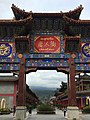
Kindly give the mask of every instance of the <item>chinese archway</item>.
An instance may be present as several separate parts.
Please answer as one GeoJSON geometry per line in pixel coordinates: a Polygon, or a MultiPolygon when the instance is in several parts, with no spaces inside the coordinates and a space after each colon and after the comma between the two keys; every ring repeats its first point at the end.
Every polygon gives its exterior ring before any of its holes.
{"type": "Polygon", "coordinates": [[[57,13],[33,13],[32,11],[28,12],[25,11],[20,9],[13,4],[12,5],[12,10],[14,14],[14,18],[10,20],[0,20],[0,71],[1,73],[10,72],[19,74],[19,79],[18,88],[19,86],[17,105],[17,109],[24,109],[25,105],[25,75],[30,72],[35,71],[38,69],[54,69],[58,71],[62,71],[68,74],[69,74],[68,81],[68,105],[71,106],[76,106],[76,90],[75,79],[75,75],[82,72],[90,72],[90,20],[81,20],[79,19],[81,12],[83,9],[82,5],[81,5],[77,8],[71,11],[64,13],[63,12],[57,13]]]}

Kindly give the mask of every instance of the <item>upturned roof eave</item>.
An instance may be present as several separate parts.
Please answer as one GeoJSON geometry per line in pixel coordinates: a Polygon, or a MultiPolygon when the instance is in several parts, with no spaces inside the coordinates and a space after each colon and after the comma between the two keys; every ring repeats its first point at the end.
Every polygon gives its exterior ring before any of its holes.
{"type": "Polygon", "coordinates": [[[78,25],[90,25],[90,20],[79,20],[81,19],[76,20],[68,17],[64,15],[63,18],[65,21],[71,24],[78,25]]]}
{"type": "Polygon", "coordinates": [[[27,23],[27,22],[31,22],[32,20],[32,16],[30,16],[24,19],[17,20],[13,19],[8,20],[4,19],[6,20],[2,19],[2,21],[0,18],[0,25],[23,25],[27,23]]]}

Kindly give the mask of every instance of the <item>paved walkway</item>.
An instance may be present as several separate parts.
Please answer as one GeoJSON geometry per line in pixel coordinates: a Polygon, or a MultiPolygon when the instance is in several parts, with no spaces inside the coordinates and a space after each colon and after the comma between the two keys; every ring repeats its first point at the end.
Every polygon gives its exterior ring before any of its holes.
{"type": "Polygon", "coordinates": [[[38,114],[38,116],[35,110],[34,112],[33,110],[32,115],[28,115],[28,116],[27,120],[65,120],[67,119],[63,116],[63,112],[59,110],[57,110],[55,115],[42,115],[38,114]]]}
{"type": "Polygon", "coordinates": [[[81,114],[81,120],[90,120],[90,114],[81,114]]]}
{"type": "MultiPolygon", "coordinates": [[[[40,115],[38,114],[37,116],[36,110],[33,110],[31,116],[27,111],[27,115],[26,120],[65,120],[67,119],[63,116],[63,112],[60,110],[56,110],[56,114],[54,115],[40,115]]],[[[15,120],[15,116],[12,115],[14,114],[9,114],[11,115],[0,115],[0,120],[15,120]]],[[[87,114],[84,115],[80,113],[80,116],[81,120],[90,120],[90,114],[85,115],[87,114]]]]}

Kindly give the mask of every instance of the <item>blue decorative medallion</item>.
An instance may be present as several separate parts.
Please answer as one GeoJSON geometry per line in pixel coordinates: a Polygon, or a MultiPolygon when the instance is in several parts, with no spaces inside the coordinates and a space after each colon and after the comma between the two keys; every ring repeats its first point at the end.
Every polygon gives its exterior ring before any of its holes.
{"type": "Polygon", "coordinates": [[[8,43],[0,43],[0,57],[6,57],[10,56],[10,55],[12,52],[12,46],[8,43]]]}
{"type": "Polygon", "coordinates": [[[90,43],[85,43],[82,47],[82,53],[85,55],[83,56],[90,57],[90,43]]]}

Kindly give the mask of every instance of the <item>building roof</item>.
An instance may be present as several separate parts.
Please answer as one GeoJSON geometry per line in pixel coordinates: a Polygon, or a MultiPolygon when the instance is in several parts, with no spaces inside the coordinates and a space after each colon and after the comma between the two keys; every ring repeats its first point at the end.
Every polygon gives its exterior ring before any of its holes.
{"type": "Polygon", "coordinates": [[[85,72],[84,75],[80,75],[80,77],[76,78],[78,81],[83,80],[90,80],[90,75],[87,75],[85,72]]]}
{"type": "Polygon", "coordinates": [[[64,15],[63,17],[65,21],[71,23],[75,25],[75,24],[78,25],[90,25],[90,20],[79,20],[81,19],[76,20],[68,17],[64,15]]]}
{"type": "Polygon", "coordinates": [[[0,76],[0,82],[10,82],[17,81],[19,78],[15,76],[0,76]]]}
{"type": "Polygon", "coordinates": [[[12,7],[11,7],[14,14],[15,18],[10,20],[0,20],[1,33],[2,34],[0,35],[5,37],[5,35],[8,36],[14,36],[12,35],[16,34],[20,36],[27,36],[30,32],[31,31],[39,31],[39,32],[43,30],[48,30],[52,31],[53,30],[63,32],[62,34],[64,34],[70,36],[79,36],[81,34],[82,37],[87,36],[85,37],[89,37],[90,35],[89,33],[87,34],[86,35],[88,27],[90,28],[90,20],[80,20],[79,18],[81,13],[83,9],[82,5],[81,5],[75,9],[68,12],[51,13],[33,13],[32,11],[28,12],[26,12],[26,11],[19,8],[13,4],[12,3],[12,7]],[[78,29],[78,25],[82,26],[77,30],[75,29],[78,29]],[[85,27],[84,32],[83,30],[83,26],[85,27]],[[12,25],[13,27],[13,33],[12,30],[12,25]],[[11,26],[10,28],[9,26],[10,24],[11,26]],[[75,25],[76,27],[74,30],[75,25]],[[86,26],[87,24],[87,28],[86,26]],[[9,27],[9,29],[7,28],[9,27]]]}
{"type": "Polygon", "coordinates": [[[75,9],[73,10],[68,11],[70,12],[64,12],[60,11],[60,13],[33,13],[32,11],[28,12],[26,12],[26,11],[21,9],[17,7],[13,4],[12,3],[12,7],[11,7],[15,17],[17,20],[20,19],[24,18],[22,19],[26,18],[31,15],[34,17],[62,17],[64,15],[70,17],[68,18],[72,18],[78,20],[80,16],[81,12],[83,9],[82,5],[81,5],[75,9]]]}
{"type": "Polygon", "coordinates": [[[0,25],[10,25],[8,24],[15,25],[21,25],[26,24],[26,23],[31,21],[32,20],[32,16],[30,16],[24,19],[17,20],[13,19],[9,20],[0,20],[0,25]]]}
{"type": "Polygon", "coordinates": [[[82,79],[89,79],[90,81],[90,76],[85,73],[83,73],[85,74],[79,77],[82,79]]]}
{"type": "Polygon", "coordinates": [[[31,90],[27,84],[26,85],[26,89],[27,93],[31,94],[31,95],[37,99],[39,99],[37,95],[31,90]]]}

